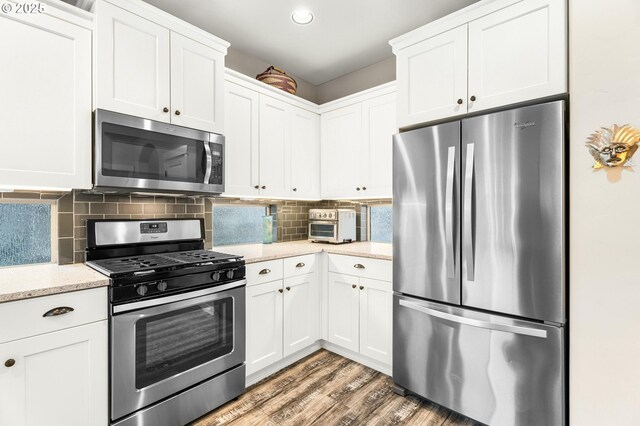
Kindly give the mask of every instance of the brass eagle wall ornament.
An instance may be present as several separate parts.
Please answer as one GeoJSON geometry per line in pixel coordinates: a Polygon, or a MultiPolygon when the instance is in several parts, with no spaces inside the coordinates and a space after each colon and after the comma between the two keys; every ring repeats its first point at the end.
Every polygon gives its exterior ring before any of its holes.
{"type": "Polygon", "coordinates": [[[631,166],[630,160],[637,150],[640,139],[640,130],[627,125],[619,126],[614,124],[612,128],[602,128],[589,136],[585,144],[588,148],[595,161],[592,169],[600,169],[604,167],[609,167],[609,168],[627,165],[631,166]]]}

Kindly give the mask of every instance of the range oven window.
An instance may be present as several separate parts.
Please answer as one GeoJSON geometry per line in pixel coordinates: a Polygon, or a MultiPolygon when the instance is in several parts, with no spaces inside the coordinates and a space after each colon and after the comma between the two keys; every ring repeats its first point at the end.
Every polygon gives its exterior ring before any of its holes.
{"type": "Polygon", "coordinates": [[[206,155],[203,141],[128,127],[110,123],[103,123],[102,146],[102,173],[106,176],[141,179],[164,180],[193,183],[203,183],[207,168],[206,161],[206,155]]]}
{"type": "Polygon", "coordinates": [[[136,388],[141,389],[187,370],[233,352],[233,298],[229,297],[141,319],[136,322],[135,337],[136,342],[135,353],[136,388]]]}
{"type": "Polygon", "coordinates": [[[335,225],[333,224],[328,224],[310,223],[311,231],[311,235],[314,237],[327,237],[332,238],[334,237],[335,225]]]}

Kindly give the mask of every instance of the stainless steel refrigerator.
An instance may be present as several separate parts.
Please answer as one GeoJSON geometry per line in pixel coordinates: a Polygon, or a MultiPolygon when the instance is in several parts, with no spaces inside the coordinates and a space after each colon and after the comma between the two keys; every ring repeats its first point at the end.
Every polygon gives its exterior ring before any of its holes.
{"type": "Polygon", "coordinates": [[[566,423],[565,392],[566,305],[565,300],[565,175],[564,166],[565,102],[556,101],[462,120],[406,132],[393,136],[394,279],[393,378],[399,391],[407,390],[483,423],[496,426],[561,425],[566,423]]]}

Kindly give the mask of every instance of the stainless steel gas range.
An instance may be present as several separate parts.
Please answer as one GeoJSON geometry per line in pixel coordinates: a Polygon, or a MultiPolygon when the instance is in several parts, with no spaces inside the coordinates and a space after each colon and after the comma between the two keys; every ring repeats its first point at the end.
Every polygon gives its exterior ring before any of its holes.
{"type": "Polygon", "coordinates": [[[111,426],[173,426],[184,425],[243,393],[245,389],[245,266],[241,257],[204,250],[204,229],[202,219],[166,220],[88,220],[87,225],[87,265],[111,278],[110,297],[110,412],[111,426]]]}

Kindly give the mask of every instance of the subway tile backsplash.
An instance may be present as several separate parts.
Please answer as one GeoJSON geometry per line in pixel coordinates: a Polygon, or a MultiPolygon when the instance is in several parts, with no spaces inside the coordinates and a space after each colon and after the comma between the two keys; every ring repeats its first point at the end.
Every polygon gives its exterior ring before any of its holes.
{"type": "Polygon", "coordinates": [[[246,200],[230,198],[175,197],[132,194],[102,194],[75,190],[71,192],[55,192],[21,191],[9,193],[0,193],[0,198],[22,200],[57,200],[57,251],[59,264],[80,263],[85,261],[86,233],[86,219],[136,219],[159,218],[205,218],[205,248],[212,248],[212,220],[216,205],[265,205],[276,206],[277,210],[276,220],[278,241],[282,242],[306,240],[308,236],[308,211],[313,208],[354,208],[357,216],[357,237],[359,241],[367,241],[366,209],[367,205],[391,204],[391,199],[323,201],[263,200],[246,200]]]}

